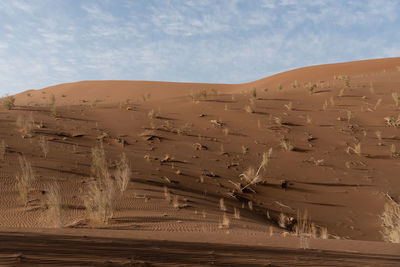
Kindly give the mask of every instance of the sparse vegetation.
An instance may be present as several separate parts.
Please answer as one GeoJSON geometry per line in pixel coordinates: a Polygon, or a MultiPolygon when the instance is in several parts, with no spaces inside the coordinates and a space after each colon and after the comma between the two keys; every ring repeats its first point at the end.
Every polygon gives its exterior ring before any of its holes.
{"type": "Polygon", "coordinates": [[[15,106],[15,97],[11,95],[12,96],[9,96],[5,95],[7,96],[3,97],[2,103],[3,107],[9,110],[13,109],[15,106]]]}
{"type": "Polygon", "coordinates": [[[257,171],[251,166],[243,173],[239,175],[247,184],[240,190],[242,190],[252,185],[259,184],[257,183],[265,182],[265,178],[261,177],[260,172],[262,168],[265,172],[266,171],[269,163],[269,160],[272,154],[272,148],[270,148],[268,152],[263,153],[263,158],[261,162],[257,171]]]}
{"type": "Polygon", "coordinates": [[[220,210],[224,211],[228,210],[227,209],[224,203],[224,199],[222,198],[220,198],[219,205],[220,210]]]}
{"type": "Polygon", "coordinates": [[[343,97],[344,95],[345,88],[342,88],[339,92],[338,97],[343,97]]]}
{"type": "Polygon", "coordinates": [[[226,213],[224,211],[223,215],[222,220],[219,225],[219,228],[229,228],[230,224],[230,220],[226,213]]]}
{"type": "Polygon", "coordinates": [[[381,131],[377,130],[375,133],[377,137],[379,142],[378,143],[379,146],[383,145],[382,144],[382,135],[381,131]]]}
{"type": "Polygon", "coordinates": [[[100,143],[100,144],[91,149],[92,162],[91,167],[92,174],[99,178],[103,177],[108,175],[108,170],[103,143],[100,143]]]}
{"type": "Polygon", "coordinates": [[[379,98],[376,103],[374,107],[374,110],[378,110],[377,109],[380,105],[382,101],[382,100],[383,99],[379,98]]]}
{"type": "Polygon", "coordinates": [[[285,108],[289,111],[293,110],[293,106],[292,102],[288,102],[290,103],[284,105],[285,108]]]}
{"type": "Polygon", "coordinates": [[[313,94],[315,89],[315,88],[318,86],[314,83],[309,82],[309,83],[305,85],[305,88],[309,93],[311,95],[313,94]]]}
{"type": "Polygon", "coordinates": [[[246,105],[245,107],[245,111],[249,113],[255,113],[255,108],[256,104],[254,98],[252,98],[248,101],[250,101],[249,105],[246,105]]]}
{"type": "Polygon", "coordinates": [[[392,116],[386,117],[384,119],[387,125],[393,127],[399,127],[400,125],[400,114],[397,118],[396,120],[396,118],[392,116]]]}
{"type": "Polygon", "coordinates": [[[33,115],[31,114],[28,116],[18,116],[16,122],[17,127],[19,127],[21,133],[22,133],[29,136],[33,133],[34,126],[34,122],[33,115]]]}
{"type": "Polygon", "coordinates": [[[349,146],[346,151],[348,154],[352,154],[350,153],[352,152],[358,155],[359,156],[361,156],[361,143],[358,143],[354,145],[354,147],[349,146]]]}
{"type": "Polygon", "coordinates": [[[118,188],[122,194],[127,188],[128,184],[130,180],[131,171],[128,160],[125,153],[122,153],[120,159],[117,163],[117,165],[115,173],[115,178],[118,188]]]}
{"type": "Polygon", "coordinates": [[[383,229],[382,233],[384,241],[394,243],[400,243],[400,205],[390,198],[388,203],[385,204],[383,213],[380,217],[383,229]]]}
{"type": "Polygon", "coordinates": [[[89,217],[96,221],[107,223],[108,219],[112,217],[114,209],[115,193],[115,188],[114,183],[109,172],[106,160],[104,148],[102,143],[93,148],[91,152],[92,156],[92,161],[91,170],[93,174],[98,178],[91,182],[90,182],[87,188],[88,189],[87,193],[83,198],[84,204],[89,214],[89,217]]]}
{"type": "Polygon", "coordinates": [[[201,89],[203,90],[200,90],[196,92],[194,92],[192,91],[189,95],[193,102],[195,102],[201,100],[207,99],[207,90],[205,89],[201,89]]]}
{"type": "Polygon", "coordinates": [[[393,92],[392,95],[392,97],[395,103],[395,106],[398,107],[399,105],[400,96],[397,92],[393,92]]]}
{"type": "Polygon", "coordinates": [[[18,191],[20,200],[26,207],[29,201],[29,193],[31,185],[35,178],[32,170],[31,165],[26,159],[25,157],[21,156],[19,158],[20,171],[22,172],[16,174],[16,187],[18,191]]]}
{"type": "Polygon", "coordinates": [[[46,137],[42,136],[40,136],[39,141],[39,145],[44,155],[45,159],[47,158],[47,155],[49,151],[49,143],[46,137]]]}
{"type": "Polygon", "coordinates": [[[2,140],[0,143],[0,158],[1,160],[5,160],[7,149],[7,145],[5,141],[6,140],[2,140]]]}
{"type": "Polygon", "coordinates": [[[115,191],[113,183],[110,177],[106,177],[89,183],[88,188],[87,194],[84,196],[83,201],[90,218],[96,221],[106,223],[108,219],[112,217],[114,208],[114,203],[115,191]]]}
{"type": "Polygon", "coordinates": [[[47,219],[46,223],[51,225],[56,228],[62,227],[62,204],[60,190],[58,183],[55,183],[48,187],[47,194],[46,204],[47,210],[47,219]]]}
{"type": "Polygon", "coordinates": [[[280,141],[280,144],[284,151],[293,151],[295,147],[291,144],[290,140],[286,138],[282,138],[280,141]]]}

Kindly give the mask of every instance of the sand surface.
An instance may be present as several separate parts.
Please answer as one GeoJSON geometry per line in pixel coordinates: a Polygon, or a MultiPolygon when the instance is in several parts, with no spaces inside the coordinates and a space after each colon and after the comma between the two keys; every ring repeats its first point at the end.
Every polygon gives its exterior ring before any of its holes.
{"type": "Polygon", "coordinates": [[[53,86],[39,90],[32,90],[17,94],[13,110],[0,109],[0,143],[3,139],[7,146],[5,158],[0,160],[0,265],[102,265],[151,266],[155,265],[298,266],[398,266],[400,262],[400,245],[383,242],[381,216],[386,202],[400,202],[400,127],[388,125],[384,118],[398,119],[400,108],[394,100],[393,92],[400,92],[400,58],[383,59],[314,66],[289,71],[246,84],[201,84],[136,81],[86,81],[53,86]],[[113,213],[105,224],[88,216],[83,200],[88,191],[88,185],[97,179],[91,170],[91,150],[102,142],[112,180],[121,153],[126,153],[132,171],[127,189],[124,193],[116,193],[113,213]],[[27,206],[20,202],[15,175],[20,172],[19,158],[22,154],[31,165],[35,178],[29,189],[27,206]],[[50,186],[59,184],[61,199],[61,227],[56,227],[47,202],[50,186]],[[250,186],[240,175],[251,166],[257,170],[265,152],[272,150],[267,169],[260,169],[261,182],[250,186]],[[308,214],[309,235],[298,236],[294,231],[299,214],[308,214]],[[33,128],[26,132],[17,123],[18,118],[33,118],[33,128]],[[49,144],[46,158],[40,144],[44,137],[49,144]],[[282,148],[282,139],[294,149],[287,151],[282,148]],[[356,144],[362,144],[360,153],[355,152],[356,144]],[[175,201],[169,201],[164,191],[175,201]]]}

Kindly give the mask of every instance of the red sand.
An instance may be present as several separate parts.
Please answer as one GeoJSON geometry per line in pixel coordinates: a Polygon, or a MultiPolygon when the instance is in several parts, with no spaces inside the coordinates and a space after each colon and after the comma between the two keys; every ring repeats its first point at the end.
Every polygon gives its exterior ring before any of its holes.
{"type": "Polygon", "coordinates": [[[0,215],[0,265],[52,263],[62,265],[102,264],[183,265],[249,265],[292,266],[298,265],[325,266],[396,266],[400,261],[400,244],[382,243],[381,213],[390,196],[396,201],[400,201],[399,156],[390,152],[393,143],[400,152],[400,128],[387,126],[384,118],[390,116],[397,118],[399,110],[392,97],[393,92],[400,92],[400,58],[383,59],[315,66],[293,70],[246,84],[202,84],[131,81],[89,81],[57,85],[39,90],[32,90],[16,95],[16,108],[0,111],[0,137],[8,146],[5,160],[0,160],[0,180],[1,186],[0,215]],[[91,178],[91,148],[97,145],[100,136],[103,141],[110,169],[123,151],[131,162],[132,174],[127,191],[116,200],[114,214],[105,225],[89,220],[82,199],[91,178]],[[294,233],[278,225],[280,213],[296,218],[296,211],[308,213],[317,230],[327,228],[329,240],[322,240],[318,232],[313,238],[297,238],[294,233]],[[15,175],[19,170],[18,157],[22,153],[31,164],[37,178],[29,193],[29,202],[26,208],[20,203],[15,186],[15,175]],[[56,182],[61,186],[63,227],[52,229],[46,218],[45,202],[48,186],[56,182]],[[266,182],[251,186],[249,191],[238,192],[234,184],[246,183],[238,176],[251,166],[257,168],[264,152],[273,149],[268,168],[260,173],[266,182]],[[19,116],[31,116],[38,125],[29,136],[21,133],[15,122],[19,116]],[[175,209],[164,197],[164,185],[174,195],[179,196],[182,209],[175,209]],[[41,135],[49,139],[50,149],[45,159],[38,143],[41,135]],[[225,203],[229,227],[219,228],[224,212],[218,207],[221,197],[225,203]],[[284,151],[279,144],[284,137],[294,145],[294,151],[284,151]],[[361,142],[361,155],[345,151],[361,142]],[[52,94],[55,98],[56,116],[52,116],[50,105],[52,94]],[[147,128],[155,138],[148,140],[141,135],[147,128]],[[306,88],[309,83],[316,85],[311,95],[306,88]],[[245,111],[246,105],[253,105],[253,114],[245,111]],[[240,211],[240,219],[234,217],[234,208],[240,211]],[[221,127],[214,125],[212,119],[222,123],[221,127]],[[344,76],[349,76],[349,85],[345,85],[344,76]],[[257,93],[256,98],[250,95],[254,87],[257,93]],[[201,90],[206,90],[207,96],[200,96],[201,90]],[[281,188],[282,181],[286,181],[287,188],[281,188]],[[195,150],[199,143],[205,149],[195,150]],[[381,131],[381,141],[377,136],[376,131],[381,131]],[[195,95],[194,102],[189,95],[195,95]]]}

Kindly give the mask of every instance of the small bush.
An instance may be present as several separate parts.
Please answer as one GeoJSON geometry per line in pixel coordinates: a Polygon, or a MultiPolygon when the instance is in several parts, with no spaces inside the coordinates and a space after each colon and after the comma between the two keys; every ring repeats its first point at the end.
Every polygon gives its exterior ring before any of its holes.
{"type": "Polygon", "coordinates": [[[14,96],[5,96],[2,101],[2,103],[3,107],[9,110],[10,110],[15,107],[15,100],[14,96]]]}
{"type": "Polygon", "coordinates": [[[108,219],[112,217],[114,209],[115,189],[112,181],[110,177],[92,182],[88,185],[88,191],[84,198],[84,204],[89,214],[89,217],[94,220],[100,222],[107,223],[108,219]]]}
{"type": "Polygon", "coordinates": [[[29,193],[31,185],[34,180],[34,175],[32,170],[31,165],[26,159],[25,157],[19,157],[19,162],[21,170],[21,172],[16,174],[16,187],[18,191],[21,202],[26,206],[27,206],[29,199],[29,193]]]}

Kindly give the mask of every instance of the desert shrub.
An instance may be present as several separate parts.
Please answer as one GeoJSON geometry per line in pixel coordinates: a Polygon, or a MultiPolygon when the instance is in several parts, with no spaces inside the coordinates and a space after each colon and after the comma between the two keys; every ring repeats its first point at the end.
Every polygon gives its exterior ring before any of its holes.
{"type": "Polygon", "coordinates": [[[34,128],[34,122],[33,115],[31,114],[28,116],[18,116],[16,122],[17,127],[18,127],[23,134],[27,134],[28,135],[32,133],[34,128]]]}
{"type": "Polygon", "coordinates": [[[15,107],[15,100],[14,96],[5,96],[2,101],[2,103],[3,107],[9,110],[10,110],[15,107]]]}
{"type": "Polygon", "coordinates": [[[114,209],[115,191],[113,182],[110,177],[103,177],[105,178],[93,181],[88,185],[88,189],[87,193],[84,197],[84,204],[89,214],[90,218],[96,221],[106,223],[108,219],[112,217],[114,209]]]}
{"type": "Polygon", "coordinates": [[[29,198],[29,193],[31,185],[34,180],[34,175],[32,170],[31,165],[26,159],[25,157],[21,156],[19,158],[19,162],[21,170],[21,172],[16,174],[16,187],[18,191],[20,200],[25,206],[28,204],[29,198]]]}
{"type": "Polygon", "coordinates": [[[91,152],[92,156],[92,160],[91,171],[97,178],[88,185],[88,189],[87,193],[83,198],[84,204],[89,214],[89,217],[94,220],[105,223],[112,217],[114,209],[115,195],[115,188],[114,183],[109,172],[106,160],[104,148],[102,143],[93,148],[91,152]]]}
{"type": "Polygon", "coordinates": [[[117,167],[115,173],[115,178],[118,188],[122,194],[127,188],[130,179],[131,171],[128,160],[127,159],[125,153],[122,153],[120,159],[117,163],[117,167]]]}
{"type": "Polygon", "coordinates": [[[380,217],[383,229],[382,233],[383,237],[386,242],[396,243],[400,243],[400,205],[394,201],[395,200],[390,199],[390,202],[386,203],[384,207],[384,211],[380,217]]]}

